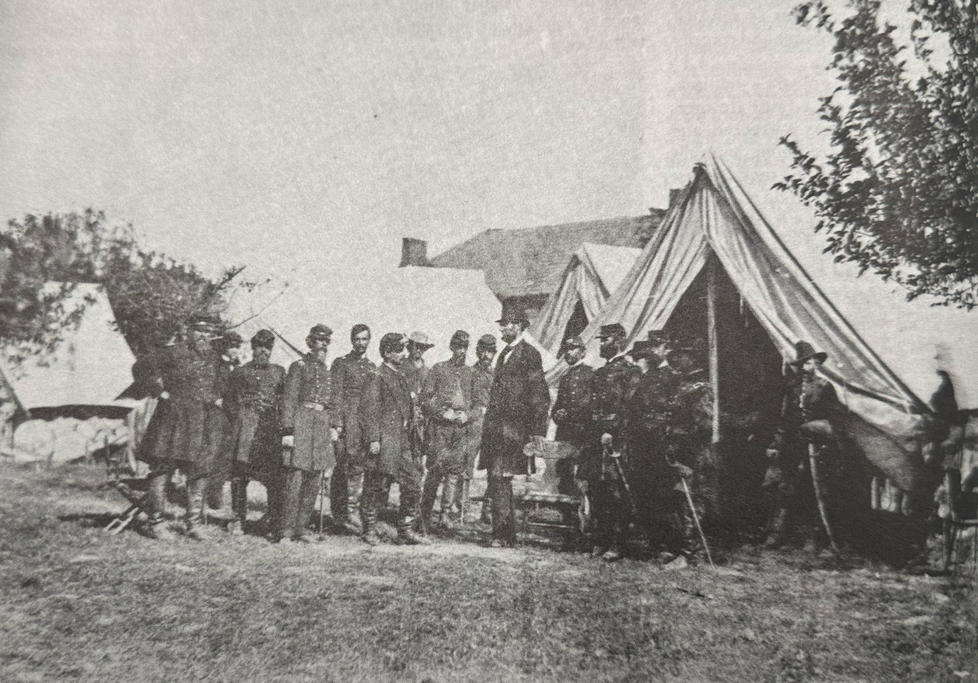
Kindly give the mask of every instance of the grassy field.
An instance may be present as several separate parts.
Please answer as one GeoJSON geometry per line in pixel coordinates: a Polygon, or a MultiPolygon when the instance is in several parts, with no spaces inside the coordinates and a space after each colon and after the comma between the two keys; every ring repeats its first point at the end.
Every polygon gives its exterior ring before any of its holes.
{"type": "Polygon", "coordinates": [[[424,549],[387,546],[369,549],[354,539],[331,537],[314,545],[273,545],[255,537],[227,537],[200,543],[182,539],[163,545],[128,531],[112,537],[96,526],[124,505],[118,494],[96,488],[104,475],[94,465],[76,465],[49,472],[0,466],[0,681],[60,678],[127,680],[207,678],[221,680],[708,680],[712,681],[851,680],[962,681],[976,665],[974,585],[963,571],[953,577],[913,576],[867,562],[841,570],[829,560],[814,561],[798,552],[764,553],[746,549],[727,555],[719,569],[661,570],[653,563],[626,560],[612,565],[577,554],[534,546],[492,551],[473,542],[443,541],[424,549]]]}

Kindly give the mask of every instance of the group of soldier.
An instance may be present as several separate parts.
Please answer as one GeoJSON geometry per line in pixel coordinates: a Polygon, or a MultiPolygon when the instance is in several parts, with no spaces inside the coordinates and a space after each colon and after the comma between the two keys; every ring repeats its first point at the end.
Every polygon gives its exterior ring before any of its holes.
{"type": "MultiPolygon", "coordinates": [[[[630,528],[643,532],[664,562],[692,557],[705,540],[699,520],[716,492],[710,447],[713,401],[703,364],[703,349],[654,331],[626,348],[627,331],[618,323],[600,327],[601,368],[593,369],[584,363],[584,345],[579,337],[566,338],[561,354],[567,365],[552,406],[539,352],[524,338],[529,323],[522,309],[505,305],[499,324],[504,345],[497,356],[497,339],[489,334],[477,340],[475,363],[466,364],[470,335],[459,329],[449,341],[452,357],[429,368],[422,356],[434,344],[423,332],[383,334],[379,342],[380,365],[366,358],[372,331],[362,323],[350,329],[351,350],[327,365],[326,355],[333,333],[325,324],[313,325],[305,339],[308,351],[286,369],[269,361],[278,333],[263,328],[251,338],[252,359],[241,366],[234,348],[243,342],[235,333],[221,333],[218,318],[195,316],[184,334],[134,366],[134,377],[159,402],[139,448],[139,457],[150,465],[147,536],[166,539],[175,533],[164,517],[167,486],[177,468],[186,476],[185,535],[198,540],[210,535],[205,514],[209,489],[220,493],[230,479],[232,516],[227,532],[243,534],[248,512],[247,486],[252,479],[264,483],[269,506],[260,526],[271,540],[311,541],[309,526],[322,482],[327,481],[331,524],[334,531],[359,535],[366,544],[378,544],[378,516],[387,507],[392,482],[400,489],[395,541],[406,544],[427,544],[433,530],[458,523],[475,466],[487,471],[488,486],[483,515],[492,526],[490,546],[513,546],[516,539],[512,478],[534,468],[528,445],[545,436],[550,419],[556,424],[556,440],[572,445],[575,456],[560,462],[562,490],[590,500],[595,556],[613,562],[625,553],[625,535],[630,528]],[[440,489],[442,496],[437,519],[433,513],[440,489]]],[[[813,368],[825,358],[800,342],[798,366],[806,368],[800,397],[786,399],[785,426],[769,453],[780,498],[772,524],[771,547],[780,543],[799,474],[799,420],[810,422],[814,404],[831,404],[831,385],[815,377],[813,368]]]]}

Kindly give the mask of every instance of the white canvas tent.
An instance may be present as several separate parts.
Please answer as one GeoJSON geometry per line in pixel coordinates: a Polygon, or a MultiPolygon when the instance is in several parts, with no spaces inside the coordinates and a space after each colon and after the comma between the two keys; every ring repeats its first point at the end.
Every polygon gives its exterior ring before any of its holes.
{"type": "Polygon", "coordinates": [[[566,337],[577,333],[599,313],[605,302],[621,283],[642,250],[638,248],[606,245],[585,242],[573,254],[563,272],[559,288],[550,298],[530,329],[532,335],[546,348],[554,354],[559,354],[560,346],[566,337]]]}
{"type": "Polygon", "coordinates": [[[77,327],[68,330],[52,352],[32,355],[16,363],[8,353],[2,353],[3,377],[8,381],[17,400],[28,410],[73,405],[108,405],[126,389],[132,380],[131,369],[135,359],[127,342],[116,326],[113,311],[101,284],[81,283],[74,286],[64,303],[65,310],[71,311],[84,307],[77,327]]]}
{"type": "MultiPolygon", "coordinates": [[[[377,342],[384,333],[394,331],[407,334],[415,330],[424,331],[436,345],[424,356],[429,366],[451,356],[448,345],[451,336],[458,329],[466,330],[471,337],[468,362],[474,362],[475,343],[484,333],[498,337],[501,304],[489,288],[481,271],[444,268],[405,267],[369,272],[354,269],[325,271],[315,285],[289,289],[281,296],[271,301],[245,296],[234,302],[228,318],[246,341],[260,328],[269,327],[304,352],[304,338],[313,324],[321,322],[333,329],[333,338],[328,354],[329,361],[350,351],[349,332],[354,324],[362,322],[370,326],[373,337],[367,356],[378,362],[377,342]]],[[[286,366],[297,357],[280,339],[273,352],[273,361],[286,366]]],[[[541,349],[546,368],[556,361],[552,355],[541,349]]]]}
{"type": "MultiPolygon", "coordinates": [[[[629,333],[629,342],[644,337],[649,330],[682,327],[686,334],[708,339],[711,379],[718,390],[718,410],[724,410],[724,372],[733,365],[757,361],[764,343],[783,361],[794,359],[796,341],[805,339],[829,354],[822,373],[834,384],[851,417],[846,427],[850,437],[860,446],[868,459],[905,491],[918,491],[923,485],[922,461],[919,452],[920,414],[928,410],[918,396],[851,323],[873,322],[844,316],[785,245],[777,230],[767,222],[727,167],[711,154],[695,169],[694,177],[613,296],[582,334],[592,363],[597,361],[597,334],[601,325],[620,321],[629,333]],[[722,290],[726,283],[728,308],[734,309],[725,327],[719,324],[724,318],[722,290]]],[[[915,309],[898,301],[889,319],[904,317],[909,326],[915,309]]],[[[879,321],[871,332],[876,339],[894,335],[879,321]]],[[[560,363],[549,373],[552,380],[560,375],[560,363]]]]}

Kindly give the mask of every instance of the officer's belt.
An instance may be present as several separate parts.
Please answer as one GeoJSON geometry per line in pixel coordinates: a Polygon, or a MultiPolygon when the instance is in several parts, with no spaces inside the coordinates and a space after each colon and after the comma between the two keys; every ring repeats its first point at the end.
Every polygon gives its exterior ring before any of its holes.
{"type": "Polygon", "coordinates": [[[326,410],[326,405],[322,403],[312,402],[303,402],[302,407],[317,411],[322,411],[326,410]]]}

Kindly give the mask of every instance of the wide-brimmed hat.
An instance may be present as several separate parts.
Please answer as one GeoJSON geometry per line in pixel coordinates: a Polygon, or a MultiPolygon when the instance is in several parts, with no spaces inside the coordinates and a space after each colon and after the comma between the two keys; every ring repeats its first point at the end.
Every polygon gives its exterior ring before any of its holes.
{"type": "Polygon", "coordinates": [[[421,331],[417,330],[411,332],[408,336],[408,341],[412,342],[415,346],[419,346],[427,348],[433,347],[435,345],[427,334],[421,331]]]}
{"type": "Polygon", "coordinates": [[[613,324],[602,325],[598,336],[599,339],[612,338],[622,338],[627,336],[625,329],[620,323],[611,323],[613,324]]]}
{"type": "Polygon", "coordinates": [[[827,353],[823,352],[816,352],[813,346],[808,341],[798,341],[795,345],[796,355],[796,359],[787,363],[790,365],[800,365],[809,359],[813,358],[820,362],[824,362],[827,357],[827,353]]]}
{"type": "Polygon", "coordinates": [[[507,302],[503,302],[501,316],[496,322],[500,324],[518,323],[525,326],[529,326],[529,319],[523,306],[517,303],[507,302]]]}

